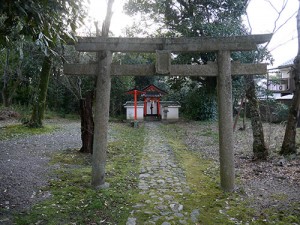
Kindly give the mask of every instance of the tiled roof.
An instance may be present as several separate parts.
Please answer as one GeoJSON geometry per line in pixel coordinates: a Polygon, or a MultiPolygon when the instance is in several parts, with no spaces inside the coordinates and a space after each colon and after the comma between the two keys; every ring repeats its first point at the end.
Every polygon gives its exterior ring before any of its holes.
{"type": "MultiPolygon", "coordinates": [[[[162,101],[159,103],[163,106],[179,106],[180,108],[180,103],[177,101],[162,101]]],[[[133,106],[134,104],[134,102],[132,101],[128,101],[123,105],[126,106],[133,106]]],[[[137,105],[139,106],[143,106],[144,104],[144,102],[142,101],[137,101],[137,105]]]]}

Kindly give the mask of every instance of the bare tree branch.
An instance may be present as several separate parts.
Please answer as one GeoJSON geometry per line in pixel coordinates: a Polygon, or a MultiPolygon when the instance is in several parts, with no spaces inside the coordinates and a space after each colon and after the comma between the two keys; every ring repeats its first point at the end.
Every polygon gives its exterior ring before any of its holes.
{"type": "MultiPolygon", "coordinates": [[[[288,21],[289,21],[296,15],[297,11],[296,11],[287,19],[280,25],[278,26],[279,19],[282,18],[282,14],[284,11],[287,5],[288,0],[284,0],[282,1],[282,5],[280,9],[281,10],[277,10],[276,8],[270,0],[265,0],[265,2],[269,3],[270,6],[276,11],[277,15],[277,16],[274,22],[274,27],[272,32],[273,34],[277,33],[280,29],[286,25],[288,21]]],[[[270,43],[271,40],[265,44],[264,49],[266,49],[270,43]]]]}
{"type": "Polygon", "coordinates": [[[293,36],[293,37],[277,45],[268,51],[270,51],[271,52],[284,45],[291,41],[292,41],[298,38],[298,36],[293,36]]]}

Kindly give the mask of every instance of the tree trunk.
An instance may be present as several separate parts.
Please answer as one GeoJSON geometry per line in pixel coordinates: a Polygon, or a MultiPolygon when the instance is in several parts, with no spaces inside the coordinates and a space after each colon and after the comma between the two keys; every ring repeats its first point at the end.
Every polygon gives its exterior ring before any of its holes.
{"type": "Polygon", "coordinates": [[[107,146],[108,131],[109,109],[110,100],[111,80],[110,72],[111,58],[111,52],[106,52],[106,56],[103,60],[99,59],[98,65],[97,78],[96,98],[95,109],[95,122],[94,137],[93,146],[92,169],[92,187],[99,188],[106,187],[105,178],[105,173],[107,146]]]}
{"type": "Polygon", "coordinates": [[[80,152],[85,153],[93,153],[93,140],[94,126],[92,104],[93,106],[93,91],[91,91],[86,94],[85,98],[81,99],[80,100],[80,107],[81,127],[81,132],[82,146],[80,150],[80,152]]]}
{"type": "Polygon", "coordinates": [[[14,71],[10,71],[9,59],[10,57],[10,49],[6,47],[6,56],[4,70],[2,79],[3,85],[2,91],[1,92],[2,96],[3,104],[5,107],[9,107],[12,103],[13,97],[21,82],[22,72],[22,65],[23,59],[21,56],[18,60],[18,65],[15,69],[14,71]],[[14,80],[12,77],[11,77],[13,73],[17,75],[14,80]]]}
{"type": "Polygon", "coordinates": [[[298,52],[296,57],[294,61],[294,65],[295,67],[292,72],[294,76],[295,84],[295,88],[294,95],[292,101],[292,103],[290,107],[288,119],[286,127],[285,134],[283,142],[280,153],[281,155],[285,155],[294,154],[297,152],[296,143],[296,135],[297,121],[299,113],[300,107],[300,36],[299,38],[300,32],[300,3],[299,5],[297,20],[298,44],[298,52]]]}
{"type": "Polygon", "coordinates": [[[3,81],[2,95],[2,97],[3,103],[5,107],[9,107],[9,90],[8,86],[9,76],[9,61],[10,49],[8,48],[6,48],[6,54],[5,65],[3,75],[2,81],[3,81]]]}
{"type": "MultiPolygon", "coordinates": [[[[80,111],[81,119],[81,129],[82,147],[79,152],[89,153],[93,154],[93,149],[94,141],[93,143],[94,128],[93,107],[93,92],[87,94],[85,100],[83,99],[80,100],[80,107],[81,113],[80,111]],[[83,108],[83,107],[87,107],[88,108],[83,108]]],[[[106,19],[105,20],[102,27],[102,36],[107,37],[109,32],[110,23],[112,14],[112,7],[114,0],[109,0],[108,2],[106,19]]],[[[96,36],[100,36],[100,35],[97,22],[95,22],[96,30],[96,36]]],[[[97,53],[97,56],[98,60],[102,59],[103,57],[97,53]]],[[[97,86],[97,80],[96,78],[95,87],[97,86]]]]}
{"type": "Polygon", "coordinates": [[[9,90],[7,85],[3,85],[2,94],[2,99],[4,107],[9,107],[10,105],[9,94],[8,92],[9,90]]]}
{"type": "Polygon", "coordinates": [[[48,56],[44,56],[44,58],[41,72],[40,76],[40,80],[38,92],[38,97],[35,103],[34,102],[33,110],[30,122],[29,121],[29,126],[34,127],[42,127],[42,120],[44,119],[44,115],[46,103],[46,99],[49,81],[52,63],[52,59],[48,56]]]}
{"type": "MultiPolygon", "coordinates": [[[[111,85],[110,68],[112,57],[112,53],[107,51],[105,52],[97,52],[98,64],[96,86],[95,122],[94,135],[93,149],[92,166],[92,186],[97,189],[100,188],[105,188],[109,186],[105,181],[105,172],[106,162],[108,126],[109,114],[110,95],[111,85]]],[[[106,17],[102,25],[102,37],[108,37],[109,30],[112,14],[112,7],[114,0],[109,0],[107,4],[107,12],[106,17]]]]}
{"type": "Polygon", "coordinates": [[[295,67],[296,67],[293,73],[295,76],[295,87],[296,87],[292,101],[289,111],[288,119],[287,123],[283,142],[280,153],[281,155],[285,155],[294,154],[297,152],[296,141],[296,132],[298,115],[300,108],[300,78],[299,80],[300,74],[300,56],[299,53],[294,62],[295,62],[295,67]]]}
{"type": "Polygon", "coordinates": [[[253,159],[256,160],[266,160],[268,156],[268,149],[266,146],[264,139],[264,135],[260,112],[259,109],[259,105],[258,100],[256,96],[255,87],[253,76],[246,76],[246,81],[248,85],[246,92],[246,96],[249,101],[249,106],[251,121],[253,136],[253,159]]]}

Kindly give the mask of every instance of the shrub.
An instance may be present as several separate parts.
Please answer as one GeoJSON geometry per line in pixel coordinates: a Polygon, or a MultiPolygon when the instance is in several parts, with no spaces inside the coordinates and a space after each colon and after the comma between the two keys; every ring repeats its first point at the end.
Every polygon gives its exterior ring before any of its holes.
{"type": "Polygon", "coordinates": [[[217,117],[217,109],[216,96],[214,92],[213,93],[208,91],[204,88],[200,87],[189,92],[187,95],[183,104],[183,114],[190,119],[197,120],[215,120],[217,117]]]}

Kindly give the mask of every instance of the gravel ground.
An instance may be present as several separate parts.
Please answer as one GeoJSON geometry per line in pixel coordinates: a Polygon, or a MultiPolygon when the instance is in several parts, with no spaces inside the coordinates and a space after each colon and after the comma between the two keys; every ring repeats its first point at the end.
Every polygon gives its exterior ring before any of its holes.
{"type": "MultiPolygon", "coordinates": [[[[12,224],[11,217],[13,212],[21,212],[27,210],[33,204],[49,196],[49,193],[41,192],[40,189],[47,184],[54,166],[49,166],[50,155],[54,152],[70,148],[80,148],[81,144],[80,129],[80,122],[72,122],[60,119],[59,121],[55,120],[46,121],[46,123],[59,125],[60,129],[50,134],[37,135],[24,137],[15,138],[5,141],[0,141],[0,168],[1,172],[0,177],[0,224],[12,224]]],[[[1,121],[1,127],[11,123],[17,122],[13,120],[7,120],[5,121],[1,121]]]]}

